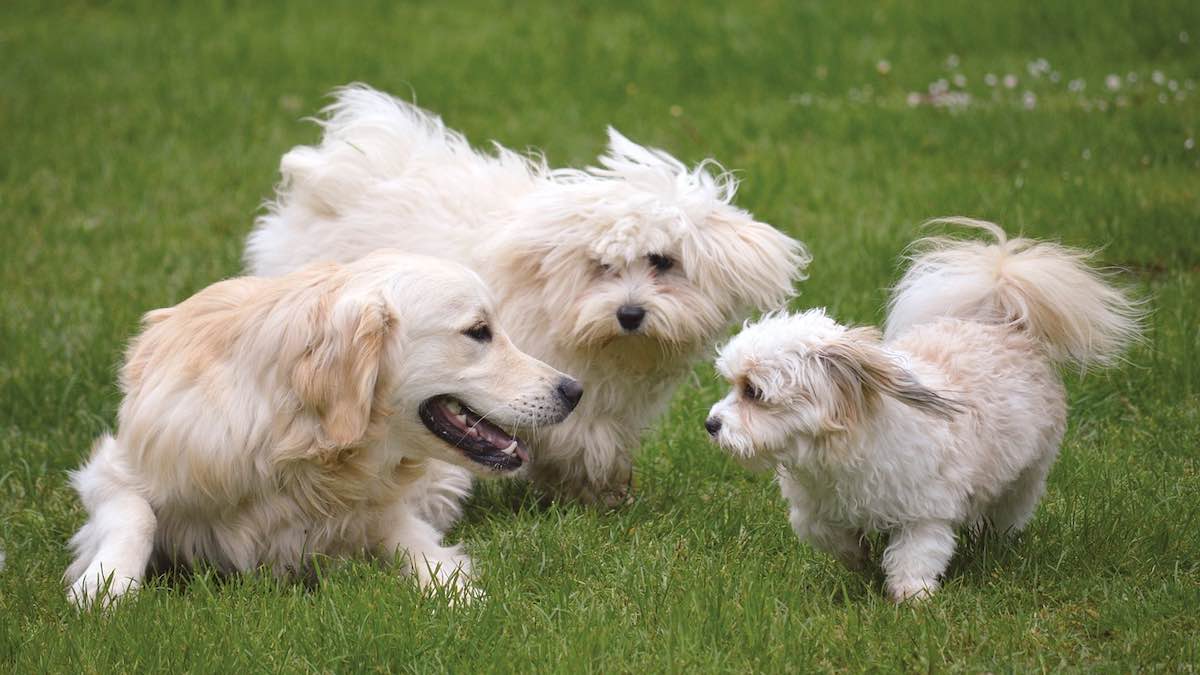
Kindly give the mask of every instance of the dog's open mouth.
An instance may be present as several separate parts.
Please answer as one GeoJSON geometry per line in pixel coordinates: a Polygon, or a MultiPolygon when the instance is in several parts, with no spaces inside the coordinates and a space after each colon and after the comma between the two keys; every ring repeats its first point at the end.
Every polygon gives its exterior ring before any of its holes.
{"type": "Polygon", "coordinates": [[[448,396],[437,396],[422,403],[419,409],[419,416],[427,428],[437,436],[463,453],[468,459],[497,471],[514,471],[530,459],[522,441],[488,421],[456,399],[448,396]]]}

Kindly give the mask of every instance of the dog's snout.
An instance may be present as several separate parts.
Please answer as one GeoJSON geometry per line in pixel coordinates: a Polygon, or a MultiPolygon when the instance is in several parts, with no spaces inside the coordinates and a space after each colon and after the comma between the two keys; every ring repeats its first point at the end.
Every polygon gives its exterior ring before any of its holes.
{"type": "Polygon", "coordinates": [[[583,387],[578,381],[571,378],[563,378],[559,383],[557,387],[557,392],[561,398],[565,401],[569,410],[573,410],[577,405],[583,394],[583,387]]]}
{"type": "Polygon", "coordinates": [[[643,307],[635,305],[622,305],[616,312],[618,320],[623,329],[630,331],[637,330],[641,325],[644,319],[646,312],[643,307]]]}
{"type": "Polygon", "coordinates": [[[704,426],[710,436],[716,436],[722,427],[722,421],[717,417],[713,416],[706,419],[704,426]]]}

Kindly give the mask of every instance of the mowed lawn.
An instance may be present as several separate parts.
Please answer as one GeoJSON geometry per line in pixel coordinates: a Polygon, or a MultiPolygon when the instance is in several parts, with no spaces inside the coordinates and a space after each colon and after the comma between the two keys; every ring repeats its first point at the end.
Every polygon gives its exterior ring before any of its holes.
{"type": "Polygon", "coordinates": [[[680,671],[1194,669],[1200,660],[1200,394],[1200,2],[890,2],[354,3],[39,3],[16,0],[0,5],[0,546],[0,670],[24,673],[66,671],[680,671]],[[275,180],[280,154],[319,135],[309,122],[331,87],[361,80],[419,101],[478,142],[543,148],[554,165],[585,165],[602,150],[605,125],[692,161],[714,156],[744,179],[737,203],[809,244],[815,260],[794,307],[825,306],[844,322],[877,322],[901,252],[927,218],[958,213],[994,220],[1014,231],[1094,248],[1150,301],[1149,338],[1119,370],[1068,377],[1073,408],[1062,454],[1030,530],[1014,542],[991,539],[963,544],[942,593],[924,605],[895,607],[883,597],[880,577],[856,576],[795,540],[770,477],[746,474],[706,442],[701,420],[723,387],[703,362],[638,455],[636,502],[607,515],[572,506],[543,507],[518,483],[481,488],[452,537],[475,555],[487,600],[461,609],[422,595],[392,567],[360,562],[329,569],[315,585],[279,583],[263,575],[222,580],[208,573],[160,578],[111,613],[80,616],[66,603],[60,578],[69,558],[64,544],[85,518],[65,475],[115,421],[115,365],[142,312],[178,302],[213,281],[239,273],[243,239],[275,180]]]}

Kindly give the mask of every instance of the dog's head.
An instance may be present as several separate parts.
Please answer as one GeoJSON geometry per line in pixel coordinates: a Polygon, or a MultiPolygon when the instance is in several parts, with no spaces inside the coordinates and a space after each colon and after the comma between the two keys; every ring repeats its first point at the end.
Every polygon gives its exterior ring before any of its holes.
{"type": "Polygon", "coordinates": [[[300,353],[289,375],[297,406],[312,419],[313,452],[326,462],[368,443],[378,443],[405,456],[434,458],[457,464],[482,475],[506,473],[520,468],[529,458],[525,445],[511,430],[559,423],[572,411],[583,393],[578,382],[515,348],[498,322],[491,297],[479,277],[460,266],[442,260],[380,252],[346,266],[341,281],[313,280],[319,294],[305,318],[302,344],[291,347],[300,353]]]}
{"type": "Polygon", "coordinates": [[[749,468],[765,470],[798,458],[820,440],[860,428],[884,396],[927,414],[947,419],[959,410],[956,404],[921,384],[901,362],[881,346],[878,331],[871,328],[848,328],[833,321],[820,308],[797,314],[777,313],[747,327],[720,350],[716,363],[717,371],[731,384],[731,391],[713,406],[704,426],[714,441],[749,468]]]}
{"type": "Polygon", "coordinates": [[[610,128],[610,146],[597,168],[545,171],[541,185],[521,203],[516,226],[496,252],[495,263],[506,268],[506,276],[553,311],[548,318],[555,338],[571,349],[597,349],[640,341],[653,347],[648,352],[656,358],[673,351],[686,352],[710,343],[723,329],[752,310],[776,308],[792,295],[794,282],[802,277],[809,257],[803,245],[731,204],[737,182],[709,161],[690,169],[664,151],[638,146],[610,128]]]}

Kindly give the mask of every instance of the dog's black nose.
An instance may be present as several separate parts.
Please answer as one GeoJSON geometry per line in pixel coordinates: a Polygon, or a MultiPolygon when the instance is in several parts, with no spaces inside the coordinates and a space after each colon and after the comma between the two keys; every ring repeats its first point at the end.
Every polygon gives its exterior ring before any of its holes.
{"type": "Polygon", "coordinates": [[[644,308],[634,305],[623,305],[617,310],[616,314],[619,322],[623,329],[627,331],[633,331],[638,329],[642,323],[646,313],[644,308]]]}
{"type": "Polygon", "coordinates": [[[720,419],[716,417],[710,417],[705,420],[704,426],[705,428],[711,436],[715,436],[720,430],[722,426],[722,423],[720,419]]]}
{"type": "Polygon", "coordinates": [[[573,410],[577,405],[583,394],[583,387],[578,381],[571,378],[563,378],[559,383],[557,387],[557,392],[567,404],[569,410],[573,410]]]}

